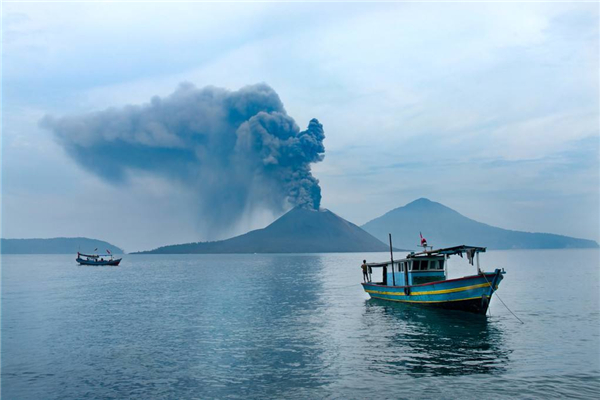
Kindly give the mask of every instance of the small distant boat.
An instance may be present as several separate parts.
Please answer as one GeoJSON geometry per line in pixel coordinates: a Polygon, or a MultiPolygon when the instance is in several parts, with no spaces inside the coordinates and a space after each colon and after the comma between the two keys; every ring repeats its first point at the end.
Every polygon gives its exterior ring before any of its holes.
{"type": "Polygon", "coordinates": [[[383,281],[376,283],[370,282],[362,283],[364,290],[373,298],[397,302],[410,303],[447,309],[458,310],[482,314],[487,312],[492,296],[502,279],[506,271],[497,269],[493,272],[482,272],[479,265],[479,254],[486,251],[485,247],[468,246],[464,245],[434,250],[422,242],[423,251],[418,253],[412,252],[403,259],[394,260],[391,251],[391,234],[390,245],[391,261],[367,264],[370,268],[383,267],[383,281]],[[477,274],[455,279],[447,279],[447,269],[448,259],[452,254],[461,256],[466,254],[471,266],[476,259],[477,269],[477,274]]]}
{"type": "Polygon", "coordinates": [[[122,259],[122,258],[115,259],[112,254],[101,255],[93,254],[85,254],[78,252],[76,260],[80,265],[90,265],[101,266],[105,265],[112,266],[118,266],[122,259]]]}

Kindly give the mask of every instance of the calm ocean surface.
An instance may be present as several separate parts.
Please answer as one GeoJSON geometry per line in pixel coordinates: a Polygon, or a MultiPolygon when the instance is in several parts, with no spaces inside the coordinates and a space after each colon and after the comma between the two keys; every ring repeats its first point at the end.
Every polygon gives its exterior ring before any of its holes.
{"type": "MultiPolygon", "coordinates": [[[[193,255],[171,256],[126,255],[121,267],[88,267],[75,265],[74,255],[6,255],[2,257],[1,380],[2,399],[99,399],[122,398],[149,399],[240,399],[483,398],[487,397],[548,398],[595,398],[600,392],[600,252],[596,250],[494,251],[482,255],[482,266],[487,270],[503,266],[507,272],[497,294],[526,323],[522,326],[495,297],[491,304],[491,317],[368,300],[360,285],[363,254],[264,255],[193,255]]],[[[450,261],[450,278],[475,272],[462,260],[454,256],[450,261]]],[[[369,261],[386,261],[388,254],[366,254],[369,261]]]]}

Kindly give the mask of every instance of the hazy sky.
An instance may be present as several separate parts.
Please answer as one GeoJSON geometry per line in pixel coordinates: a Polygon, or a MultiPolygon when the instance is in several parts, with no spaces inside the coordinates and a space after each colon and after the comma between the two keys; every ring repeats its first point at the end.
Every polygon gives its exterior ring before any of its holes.
{"type": "Polygon", "coordinates": [[[265,225],[277,216],[267,210],[245,216],[230,233],[210,234],[197,215],[197,197],[162,176],[139,172],[126,183],[109,183],[78,164],[39,122],[44,116],[73,116],[114,107],[148,104],[153,96],[168,97],[184,81],[201,88],[210,85],[235,91],[249,84],[266,83],[278,93],[288,115],[304,130],[312,118],[318,118],[325,131],[325,159],[313,167],[313,175],[321,182],[323,206],[359,225],[422,196],[438,201],[474,219],[508,229],[548,232],[599,240],[599,7],[597,3],[445,3],[293,3],[164,3],[3,3],[2,134],[2,237],[85,236],[107,240],[130,251],[230,235],[265,225]]]}

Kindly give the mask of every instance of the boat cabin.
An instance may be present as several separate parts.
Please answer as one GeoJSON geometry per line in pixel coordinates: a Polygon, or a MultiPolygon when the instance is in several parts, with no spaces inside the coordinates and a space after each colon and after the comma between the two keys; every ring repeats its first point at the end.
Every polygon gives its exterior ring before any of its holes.
{"type": "Polygon", "coordinates": [[[407,258],[400,260],[394,260],[393,265],[391,262],[385,263],[367,264],[372,267],[383,267],[383,285],[402,286],[411,286],[430,282],[446,280],[446,269],[445,271],[446,259],[442,256],[433,256],[429,257],[423,257],[407,258]],[[405,275],[408,269],[408,276],[405,275]]]}
{"type": "Polygon", "coordinates": [[[387,279],[388,285],[391,281],[395,285],[406,285],[406,271],[408,268],[408,285],[416,285],[435,281],[446,280],[445,263],[445,257],[420,257],[418,258],[407,258],[394,263],[394,268],[387,271],[387,279]]]}
{"type": "Polygon", "coordinates": [[[412,252],[403,259],[390,261],[381,263],[368,263],[367,265],[371,267],[379,267],[383,268],[382,281],[378,284],[389,286],[410,286],[423,284],[431,282],[442,281],[447,279],[447,263],[450,255],[466,253],[471,264],[473,264],[473,259],[477,259],[477,269],[479,272],[478,253],[485,252],[485,248],[469,246],[463,245],[449,248],[425,251],[417,253],[412,252]]]}

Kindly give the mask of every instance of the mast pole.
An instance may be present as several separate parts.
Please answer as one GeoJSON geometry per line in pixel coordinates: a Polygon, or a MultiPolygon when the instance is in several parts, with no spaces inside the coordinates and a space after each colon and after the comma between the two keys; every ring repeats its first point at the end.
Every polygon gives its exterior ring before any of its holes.
{"type": "Polygon", "coordinates": [[[391,233],[389,233],[389,238],[390,250],[391,262],[392,274],[393,286],[397,286],[395,284],[395,277],[394,268],[393,255],[392,244],[392,240],[391,233]]]}

